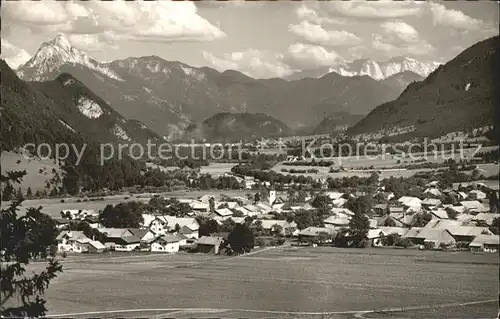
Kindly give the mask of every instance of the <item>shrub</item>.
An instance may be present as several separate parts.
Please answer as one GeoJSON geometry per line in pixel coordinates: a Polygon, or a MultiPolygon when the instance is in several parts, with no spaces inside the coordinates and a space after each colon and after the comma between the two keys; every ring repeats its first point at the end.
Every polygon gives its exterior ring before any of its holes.
{"type": "Polygon", "coordinates": [[[413,246],[413,244],[411,240],[407,238],[401,238],[396,241],[395,246],[407,248],[408,247],[413,246]]]}
{"type": "Polygon", "coordinates": [[[468,250],[469,246],[469,243],[465,241],[460,241],[456,242],[456,248],[462,250],[468,250]]]}
{"type": "Polygon", "coordinates": [[[65,203],[65,200],[63,199],[60,200],[61,203],[65,203]]]}
{"type": "Polygon", "coordinates": [[[258,246],[261,247],[265,247],[266,245],[266,243],[264,239],[262,238],[257,238],[255,243],[257,247],[258,246]]]}
{"type": "Polygon", "coordinates": [[[279,246],[283,245],[285,243],[285,239],[283,238],[279,238],[276,240],[276,244],[279,246]]]}

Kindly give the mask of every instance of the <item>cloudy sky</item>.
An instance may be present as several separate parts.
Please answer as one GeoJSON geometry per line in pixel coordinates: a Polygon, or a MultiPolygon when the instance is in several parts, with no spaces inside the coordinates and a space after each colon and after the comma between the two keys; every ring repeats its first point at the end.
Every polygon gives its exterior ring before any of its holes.
{"type": "Polygon", "coordinates": [[[234,69],[255,77],[285,76],[300,70],[334,65],[360,58],[382,61],[398,56],[408,56],[423,61],[446,62],[474,43],[498,34],[499,8],[497,1],[396,2],[384,1],[315,2],[311,1],[293,2],[195,2],[102,2],[4,1],[2,5],[2,57],[15,67],[33,55],[42,42],[50,40],[60,33],[64,33],[73,45],[100,61],[108,61],[134,56],[156,55],[168,60],[177,60],[193,66],[210,66],[219,70],[234,69]]]}

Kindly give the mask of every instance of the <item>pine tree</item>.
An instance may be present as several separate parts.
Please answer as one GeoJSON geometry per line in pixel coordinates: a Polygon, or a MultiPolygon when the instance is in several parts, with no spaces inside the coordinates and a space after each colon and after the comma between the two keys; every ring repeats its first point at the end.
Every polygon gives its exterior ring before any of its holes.
{"type": "Polygon", "coordinates": [[[7,181],[5,186],[3,190],[2,197],[2,201],[10,201],[12,198],[14,194],[14,189],[10,182],[7,181]]]}
{"type": "Polygon", "coordinates": [[[16,194],[16,199],[20,201],[23,201],[24,199],[24,197],[21,187],[19,187],[16,194]]]}
{"type": "MultiPolygon", "coordinates": [[[[53,220],[47,215],[41,212],[40,208],[30,208],[24,216],[18,216],[17,212],[20,201],[15,201],[8,207],[1,209],[0,222],[2,228],[0,241],[2,245],[2,283],[0,289],[1,302],[0,311],[3,317],[43,317],[47,310],[45,306],[46,301],[42,298],[44,291],[48,288],[50,281],[56,277],[58,272],[62,272],[62,267],[54,258],[54,248],[57,244],[56,239],[57,229],[53,220]],[[32,275],[26,269],[30,262],[36,259],[47,259],[48,261],[41,272],[32,275]]],[[[18,184],[26,172],[9,172],[5,175],[1,174],[1,183],[10,185],[10,181],[18,184]]]]}
{"type": "Polygon", "coordinates": [[[33,195],[31,187],[29,187],[27,188],[26,197],[30,198],[34,196],[33,195]]]}

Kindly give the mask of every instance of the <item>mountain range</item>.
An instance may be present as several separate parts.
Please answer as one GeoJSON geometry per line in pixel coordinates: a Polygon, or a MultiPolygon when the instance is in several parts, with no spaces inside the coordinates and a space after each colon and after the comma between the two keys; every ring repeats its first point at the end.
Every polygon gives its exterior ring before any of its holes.
{"type": "Polygon", "coordinates": [[[419,78],[414,74],[407,72],[398,75],[399,80],[395,81],[389,78],[383,81],[378,81],[366,75],[358,76],[343,76],[333,72],[318,78],[306,78],[294,81],[289,81],[282,79],[254,79],[236,71],[220,72],[207,67],[195,68],[177,61],[167,61],[157,56],[135,57],[104,63],[99,62],[72,46],[64,36],[60,35],[51,41],[43,43],[31,59],[16,70],[19,77],[27,81],[44,81],[56,79],[61,73],[67,73],[72,75],[125,118],[138,120],[158,134],[170,139],[182,137],[187,127],[200,122],[218,113],[263,113],[278,119],[290,128],[314,127],[326,116],[339,112],[346,112],[359,115],[365,115],[378,105],[392,100],[398,96],[407,84],[419,78]]]}
{"type": "Polygon", "coordinates": [[[468,130],[480,127],[496,125],[498,121],[495,112],[499,107],[498,89],[499,51],[499,37],[497,36],[477,43],[431,73],[425,80],[410,84],[398,98],[393,101],[385,103],[377,107],[355,125],[348,129],[347,133],[351,135],[380,133],[384,136],[393,135],[402,140],[406,140],[413,137],[434,137],[453,132],[468,130]]]}
{"type": "Polygon", "coordinates": [[[286,77],[287,80],[299,80],[307,77],[318,78],[323,76],[329,73],[334,72],[344,76],[361,76],[366,75],[376,80],[383,80],[402,72],[411,72],[421,77],[422,79],[426,77],[441,64],[437,62],[423,62],[407,57],[395,57],[387,61],[379,62],[367,59],[360,59],[345,63],[335,66],[325,67],[314,69],[303,70],[286,77]]]}
{"type": "Polygon", "coordinates": [[[98,96],[70,74],[61,74],[54,80],[43,82],[34,82],[28,83],[18,78],[14,71],[8,66],[4,60],[0,60],[2,106],[6,106],[2,112],[2,150],[11,150],[26,143],[32,143],[41,142],[53,144],[73,140],[87,140],[98,143],[116,143],[131,142],[145,143],[149,140],[160,140],[159,136],[139,121],[126,119],[117,112],[98,96]]]}

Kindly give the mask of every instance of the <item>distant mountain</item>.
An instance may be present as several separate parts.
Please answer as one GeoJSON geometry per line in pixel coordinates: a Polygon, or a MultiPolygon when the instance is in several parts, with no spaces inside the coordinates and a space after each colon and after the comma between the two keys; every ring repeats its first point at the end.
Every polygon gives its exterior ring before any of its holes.
{"type": "Polygon", "coordinates": [[[2,113],[2,137],[4,149],[9,150],[25,143],[18,143],[32,135],[37,136],[39,141],[56,142],[65,142],[64,135],[71,135],[75,138],[82,138],[102,143],[138,142],[143,144],[149,139],[156,140],[160,137],[140,122],[125,119],[78,80],[69,74],[61,74],[55,80],[44,82],[25,82],[18,78],[14,71],[1,59],[0,68],[2,75],[1,87],[3,112],[2,113]]]}
{"type": "Polygon", "coordinates": [[[236,71],[226,71],[221,73],[211,68],[195,68],[179,62],[166,61],[156,56],[129,58],[108,63],[100,63],[70,45],[68,40],[61,35],[53,40],[43,44],[33,58],[16,70],[21,79],[41,81],[56,79],[61,73],[70,73],[125,118],[139,120],[157,133],[172,139],[181,136],[188,126],[221,112],[244,113],[264,113],[276,118],[294,128],[316,125],[326,116],[335,112],[343,111],[355,114],[367,114],[377,105],[394,99],[401,93],[401,89],[375,80],[367,76],[341,76],[337,74],[329,74],[317,79],[304,79],[290,82],[282,79],[254,79],[236,71]]]}
{"type": "Polygon", "coordinates": [[[16,68],[23,63],[31,58],[31,56],[28,52],[13,45],[7,41],[1,38],[1,58],[4,59],[11,68],[16,68]]]}
{"type": "Polygon", "coordinates": [[[407,57],[396,57],[389,60],[381,62],[378,62],[367,59],[359,59],[349,63],[342,64],[338,66],[308,70],[304,70],[294,74],[286,78],[288,80],[296,80],[308,77],[315,78],[321,77],[329,73],[334,72],[344,76],[359,76],[366,75],[376,80],[381,80],[386,79],[396,74],[409,71],[419,75],[424,78],[437,68],[440,64],[436,62],[423,62],[407,57]]]}
{"type": "Polygon", "coordinates": [[[402,93],[410,83],[422,81],[426,78],[411,71],[402,71],[404,72],[397,73],[388,77],[383,80],[382,81],[386,84],[391,87],[397,87],[401,89],[402,93]]]}
{"type": "Polygon", "coordinates": [[[208,141],[236,141],[252,139],[253,138],[289,135],[291,131],[284,123],[268,115],[260,113],[219,113],[205,120],[199,124],[191,125],[186,131],[186,138],[191,138],[199,140],[205,139],[208,141]]]}
{"type": "Polygon", "coordinates": [[[323,119],[318,126],[314,129],[313,134],[331,134],[343,132],[347,130],[347,128],[355,124],[365,116],[359,115],[353,115],[349,113],[345,112],[338,112],[327,117],[323,119]]]}
{"type": "Polygon", "coordinates": [[[494,81],[495,74],[499,68],[499,37],[498,36],[480,42],[468,48],[453,59],[433,72],[423,81],[410,84],[406,89],[396,100],[380,105],[346,132],[350,135],[379,132],[384,136],[389,135],[397,130],[401,133],[407,132],[400,138],[405,138],[413,136],[430,137],[442,135],[447,133],[495,124],[495,110],[499,108],[497,92],[499,84],[494,81]]]}

